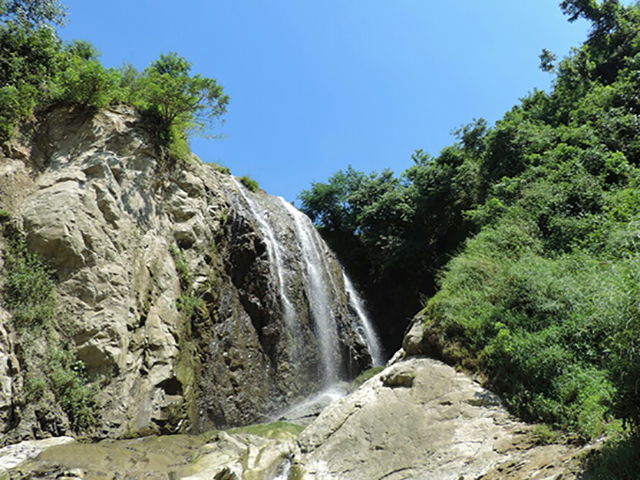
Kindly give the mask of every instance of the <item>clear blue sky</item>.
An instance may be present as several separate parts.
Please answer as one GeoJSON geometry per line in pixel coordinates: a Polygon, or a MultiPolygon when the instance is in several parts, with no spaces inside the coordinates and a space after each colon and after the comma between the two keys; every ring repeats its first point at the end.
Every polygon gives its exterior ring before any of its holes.
{"type": "Polygon", "coordinates": [[[481,116],[492,124],[532,89],[549,89],[551,77],[538,69],[540,51],[546,47],[562,57],[586,39],[586,22],[568,23],[558,7],[559,0],[516,1],[512,0],[184,0],[180,2],[164,0],[62,0],[69,8],[69,24],[59,32],[65,40],[80,39],[92,41],[103,54],[102,61],[115,68],[127,62],[142,70],[162,53],[174,51],[194,62],[193,71],[218,79],[231,99],[225,123],[213,132],[227,137],[220,140],[193,139],[192,150],[206,162],[216,162],[229,167],[235,175],[250,175],[267,191],[291,201],[314,181],[325,181],[331,174],[350,165],[361,171],[380,171],[387,166],[398,173],[409,167],[411,153],[419,147],[434,155],[453,142],[451,131],[481,116]]]}

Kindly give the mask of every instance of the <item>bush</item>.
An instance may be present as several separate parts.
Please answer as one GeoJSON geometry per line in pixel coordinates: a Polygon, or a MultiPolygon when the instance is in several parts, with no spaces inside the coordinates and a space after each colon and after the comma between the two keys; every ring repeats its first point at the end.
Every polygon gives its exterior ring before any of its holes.
{"type": "Polygon", "coordinates": [[[227,175],[229,175],[231,174],[231,170],[227,167],[222,165],[217,164],[213,164],[215,170],[220,173],[227,175]]]}
{"type": "Polygon", "coordinates": [[[614,435],[599,449],[593,453],[591,457],[587,459],[586,466],[587,478],[590,480],[637,480],[640,469],[640,457],[637,455],[640,450],[640,441],[636,438],[628,438],[624,436],[614,435]]]}
{"type": "Polygon", "coordinates": [[[98,414],[95,399],[98,392],[96,384],[89,384],[86,374],[84,364],[78,360],[71,349],[54,349],[50,354],[47,364],[48,381],[51,389],[67,415],[75,431],[89,433],[98,424],[98,414]]]}
{"type": "Polygon", "coordinates": [[[0,24],[0,140],[6,140],[11,136],[20,122],[28,119],[32,116],[36,109],[48,100],[51,82],[59,70],[61,44],[52,28],[45,27],[34,29],[23,28],[11,22],[0,24]]]}
{"type": "Polygon", "coordinates": [[[23,238],[11,239],[4,253],[5,261],[5,282],[2,289],[3,302],[5,306],[12,314],[14,324],[21,330],[42,327],[45,323],[54,319],[57,311],[57,306],[54,281],[51,273],[37,257],[27,249],[23,238]]]}
{"type": "MultiPolygon", "coordinates": [[[[492,387],[502,394],[508,407],[526,419],[547,422],[570,431],[584,438],[593,438],[603,433],[612,419],[611,408],[619,391],[614,371],[616,365],[633,365],[629,361],[617,360],[616,352],[627,351],[628,341],[619,336],[634,325],[639,297],[635,283],[637,261],[635,257],[622,262],[597,257],[579,250],[549,258],[540,255],[540,244],[523,230],[516,236],[506,222],[497,227],[486,229],[468,243],[466,249],[449,264],[442,279],[441,290],[431,299],[426,308],[427,328],[441,339],[438,347],[446,359],[470,368],[482,370],[492,387]]],[[[630,374],[629,384],[640,377],[630,374]]]]}
{"type": "Polygon", "coordinates": [[[258,191],[259,187],[259,186],[258,182],[254,180],[247,176],[243,176],[239,178],[240,182],[248,189],[254,193],[258,191]]]}
{"type": "Polygon", "coordinates": [[[2,290],[2,303],[12,315],[12,322],[18,334],[21,346],[20,359],[25,380],[24,385],[24,398],[26,402],[33,403],[47,400],[47,391],[54,398],[68,418],[75,432],[89,433],[97,424],[96,387],[91,385],[85,373],[83,363],[78,361],[70,345],[71,331],[63,327],[65,319],[59,317],[56,299],[56,289],[53,275],[34,253],[30,252],[21,233],[11,229],[4,253],[5,268],[4,272],[5,280],[2,290]],[[48,349],[43,353],[38,344],[44,343],[48,349]]]}
{"type": "Polygon", "coordinates": [[[175,245],[171,245],[169,249],[171,255],[174,261],[175,266],[180,282],[181,288],[186,291],[191,287],[192,280],[192,276],[190,271],[189,264],[183,251],[175,245]]]}
{"type": "Polygon", "coordinates": [[[116,70],[104,68],[101,63],[96,60],[86,60],[77,56],[72,56],[69,60],[67,66],[56,79],[53,94],[53,101],[68,101],[81,106],[96,108],[104,108],[120,98],[120,75],[116,70]]]}

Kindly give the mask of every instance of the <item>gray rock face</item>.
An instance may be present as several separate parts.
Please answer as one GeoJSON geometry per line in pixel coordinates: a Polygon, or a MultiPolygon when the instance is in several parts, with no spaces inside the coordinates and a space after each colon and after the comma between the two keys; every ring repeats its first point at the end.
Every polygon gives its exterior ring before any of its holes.
{"type": "Polygon", "coordinates": [[[530,427],[512,419],[501,406],[500,399],[474,382],[465,375],[436,360],[413,357],[391,366],[367,382],[357,391],[328,408],[298,437],[299,451],[296,461],[304,471],[304,479],[396,480],[407,479],[436,480],[451,480],[489,478],[513,478],[509,475],[500,476],[500,472],[521,470],[519,478],[578,478],[570,474],[568,463],[576,464],[575,450],[565,446],[532,447],[530,427]]]}
{"type": "Polygon", "coordinates": [[[491,480],[576,480],[581,477],[581,460],[591,447],[584,449],[566,445],[536,445],[530,426],[515,421],[506,414],[496,396],[481,388],[464,375],[437,361],[423,358],[411,358],[388,368],[349,396],[328,407],[296,440],[294,432],[276,426],[216,432],[202,435],[171,435],[131,440],[105,440],[96,444],[75,443],[68,438],[23,443],[0,449],[0,478],[53,479],[66,477],[115,479],[125,477],[131,479],[162,478],[274,480],[309,479],[353,479],[382,480],[386,479],[491,480]]]}
{"type": "MultiPolygon", "coordinates": [[[[258,422],[290,403],[322,387],[320,369],[322,354],[310,300],[309,279],[298,242],[295,221],[280,201],[261,192],[253,194],[210,166],[193,161],[172,171],[163,165],[133,110],[123,108],[88,115],[57,108],[45,118],[31,142],[5,146],[5,159],[0,154],[0,205],[21,218],[28,245],[56,270],[61,314],[73,333],[77,354],[91,376],[109,380],[98,396],[101,410],[100,436],[121,437],[188,431],[258,422]],[[295,316],[287,324],[282,293],[274,281],[276,265],[255,208],[260,210],[271,226],[281,252],[283,285],[295,316]]],[[[370,361],[366,347],[355,332],[353,314],[348,307],[340,267],[325,246],[321,246],[325,281],[335,290],[329,312],[337,340],[334,347],[340,376],[350,377],[370,361]]],[[[0,428],[10,400],[12,376],[6,360],[11,356],[10,332],[0,328],[0,428]]]]}

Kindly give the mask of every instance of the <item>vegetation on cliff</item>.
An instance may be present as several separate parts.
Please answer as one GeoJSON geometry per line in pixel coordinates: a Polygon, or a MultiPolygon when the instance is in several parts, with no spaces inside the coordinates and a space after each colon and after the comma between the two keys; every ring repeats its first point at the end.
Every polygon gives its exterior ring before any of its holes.
{"type": "Polygon", "coordinates": [[[601,434],[614,419],[623,419],[629,428],[637,430],[640,423],[640,357],[636,349],[640,331],[640,252],[639,248],[640,178],[640,5],[624,6],[615,0],[562,1],[561,7],[571,21],[581,17],[592,22],[587,42],[558,63],[550,52],[542,52],[542,67],[556,76],[552,92],[533,91],[491,128],[481,119],[457,131],[457,142],[434,157],[416,151],[414,165],[397,177],[389,171],[368,175],[348,169],[300,194],[304,209],[316,222],[344,262],[353,268],[370,292],[388,288],[390,308],[405,314],[402,304],[414,306],[420,293],[430,297],[423,314],[433,349],[444,358],[483,374],[510,406],[524,418],[552,423],[587,439],[601,434]]]}
{"type": "Polygon", "coordinates": [[[106,68],[99,61],[99,52],[87,41],[76,41],[66,45],[59,39],[52,25],[61,25],[65,17],[65,9],[56,0],[5,0],[0,3],[0,141],[11,137],[21,123],[31,120],[36,113],[56,104],[67,103],[84,108],[103,108],[113,104],[126,103],[134,106],[145,116],[160,148],[175,158],[184,158],[189,155],[188,136],[193,133],[205,133],[226,111],[229,99],[215,79],[207,78],[191,72],[192,64],[174,52],[162,56],[142,72],[127,64],[120,69],[106,68]]]}
{"type": "MultiPolygon", "coordinates": [[[[0,291],[2,306],[10,312],[16,340],[20,345],[18,351],[20,379],[22,383],[22,394],[16,403],[16,421],[25,420],[32,423],[36,435],[42,436],[63,434],[69,429],[78,434],[92,434],[98,422],[99,412],[95,401],[98,385],[89,381],[83,363],[76,358],[72,344],[73,332],[68,321],[57,302],[55,281],[52,273],[39,258],[28,250],[22,234],[15,226],[11,216],[6,212],[0,209],[0,239],[5,245],[2,254],[3,268],[5,280],[0,291]]],[[[5,438],[2,443],[10,439],[5,438]]]]}

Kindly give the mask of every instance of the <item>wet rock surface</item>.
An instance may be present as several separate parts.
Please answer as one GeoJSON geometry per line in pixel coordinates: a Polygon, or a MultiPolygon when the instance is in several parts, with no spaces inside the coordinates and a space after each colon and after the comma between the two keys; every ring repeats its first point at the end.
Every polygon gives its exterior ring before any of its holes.
{"type": "MultiPolygon", "coordinates": [[[[251,480],[346,479],[496,480],[501,479],[526,480],[581,479],[581,458],[591,447],[580,449],[567,445],[537,445],[531,426],[516,421],[501,407],[499,398],[481,387],[464,375],[437,361],[424,358],[411,358],[388,368],[351,394],[333,402],[296,438],[297,430],[291,425],[275,424],[228,431],[215,431],[196,436],[172,435],[132,440],[105,440],[95,444],[80,444],[68,438],[23,443],[0,450],[0,464],[12,478],[37,479],[70,478],[247,479],[251,480]],[[390,378],[406,378],[407,374],[413,379],[411,385],[384,382],[390,378]]],[[[318,407],[315,397],[301,407],[318,407]]]]}
{"type": "Polygon", "coordinates": [[[274,438],[268,438],[251,434],[218,432],[209,436],[170,435],[158,437],[154,436],[136,440],[104,441],[94,444],[81,444],[68,437],[62,438],[27,442],[0,449],[0,479],[3,473],[13,479],[51,479],[70,478],[111,480],[120,478],[133,479],[164,479],[168,480],[180,478],[199,479],[228,478],[262,480],[275,478],[291,454],[294,444],[292,435],[281,433],[274,438]]]}

